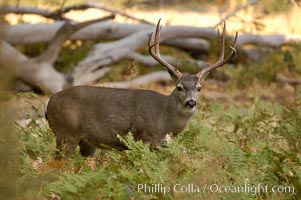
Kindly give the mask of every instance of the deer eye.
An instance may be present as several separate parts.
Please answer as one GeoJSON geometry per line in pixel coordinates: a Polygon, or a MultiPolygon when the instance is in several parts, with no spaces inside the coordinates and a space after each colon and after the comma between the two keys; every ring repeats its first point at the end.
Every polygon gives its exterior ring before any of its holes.
{"type": "Polygon", "coordinates": [[[179,92],[185,91],[184,90],[182,86],[178,86],[176,87],[179,92]]]}
{"type": "Polygon", "coordinates": [[[198,93],[199,92],[201,91],[201,87],[197,87],[196,89],[198,93]]]}

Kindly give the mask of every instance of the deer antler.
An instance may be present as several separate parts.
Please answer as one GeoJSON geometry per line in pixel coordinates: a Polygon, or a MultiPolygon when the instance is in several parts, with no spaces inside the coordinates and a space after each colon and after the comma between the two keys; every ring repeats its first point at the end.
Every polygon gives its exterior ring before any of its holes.
{"type": "Polygon", "coordinates": [[[159,48],[160,36],[160,31],[162,27],[160,24],[161,19],[160,18],[157,24],[156,29],[155,35],[154,42],[152,45],[151,43],[153,32],[150,34],[148,42],[148,48],[149,52],[154,59],[156,60],[163,66],[168,70],[168,72],[175,76],[178,80],[179,79],[182,77],[182,73],[180,72],[173,66],[167,62],[161,57],[159,48]]]}
{"type": "Polygon", "coordinates": [[[224,59],[225,47],[225,36],[226,28],[226,24],[224,21],[223,31],[221,35],[220,34],[219,30],[218,29],[218,34],[220,38],[221,42],[220,51],[220,56],[217,62],[211,65],[209,64],[207,64],[208,66],[196,74],[196,76],[198,76],[200,80],[203,80],[209,73],[211,71],[217,68],[222,66],[228,62],[235,56],[237,51],[236,48],[236,43],[238,34],[237,31],[232,45],[229,45],[232,51],[231,52],[226,59],[224,59]]]}

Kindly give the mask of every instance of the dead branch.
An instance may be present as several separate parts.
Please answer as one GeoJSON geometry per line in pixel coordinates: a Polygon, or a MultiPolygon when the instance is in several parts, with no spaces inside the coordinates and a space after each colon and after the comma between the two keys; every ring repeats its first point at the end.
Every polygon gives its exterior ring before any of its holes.
{"type": "MultiPolygon", "coordinates": [[[[72,85],[78,85],[89,84],[97,80],[109,72],[112,65],[121,59],[126,58],[134,59],[144,64],[152,66],[157,64],[151,57],[139,54],[137,50],[146,46],[148,35],[154,30],[154,26],[149,24],[122,24],[107,22],[94,23],[98,20],[85,23],[77,24],[56,22],[49,24],[42,24],[34,25],[22,24],[14,26],[7,26],[7,40],[13,44],[19,43],[24,44],[39,42],[50,42],[48,48],[38,57],[31,59],[22,54],[17,56],[23,62],[19,62],[18,66],[27,66],[28,73],[17,68],[16,73],[22,80],[35,86],[51,92],[55,92],[61,90],[67,82],[65,76],[59,73],[54,70],[52,64],[56,59],[63,43],[67,39],[79,39],[83,40],[90,39],[115,40],[111,42],[103,42],[96,44],[90,51],[85,58],[76,65],[69,74],[72,85]],[[35,78],[29,77],[32,75],[42,77],[45,81],[35,78]],[[54,86],[49,86],[49,82],[56,82],[54,86]],[[38,65],[43,66],[38,69],[38,65]],[[52,80],[51,77],[57,77],[52,80]],[[37,75],[38,70],[40,74],[37,75]]],[[[212,28],[201,28],[182,26],[168,26],[163,28],[161,35],[161,44],[172,46],[190,51],[198,50],[199,52],[208,51],[209,47],[209,40],[217,39],[217,32],[212,28]]],[[[237,46],[242,46],[246,44],[256,44],[276,47],[284,44],[288,44],[301,41],[301,37],[293,35],[265,35],[243,34],[238,36],[237,46]]],[[[84,7],[67,7],[60,10],[61,13],[68,12],[68,9],[83,9],[84,7]]],[[[194,60],[188,60],[198,66],[204,61],[194,60]]],[[[168,57],[173,64],[178,64],[176,58],[168,57]]],[[[13,47],[5,42],[4,51],[13,47]]]]}
{"type": "Polygon", "coordinates": [[[69,75],[69,82],[70,82],[72,86],[81,85],[85,85],[81,83],[85,83],[88,84],[93,83],[98,80],[102,77],[104,76],[111,71],[111,66],[106,66],[102,67],[98,67],[100,68],[94,70],[94,71],[89,68],[85,71],[83,71],[83,75],[74,76],[74,70],[77,70],[73,68],[69,75]]]}
{"type": "MultiPolygon", "coordinates": [[[[156,66],[160,64],[155,60],[151,56],[143,55],[134,51],[129,51],[125,53],[125,58],[126,58],[137,61],[139,63],[143,64],[147,66],[156,66]]],[[[179,61],[179,60],[171,56],[166,55],[162,55],[163,58],[169,63],[175,66],[179,66],[178,65],[183,63],[191,65],[200,66],[205,63],[204,61],[200,60],[188,59],[184,61],[180,62],[179,61]]]]}
{"type": "MultiPolygon", "coordinates": [[[[119,50],[116,54],[114,58],[109,56],[105,58],[100,55],[90,58],[91,60],[86,59],[86,58],[82,61],[74,68],[70,74],[71,75],[72,85],[81,85],[88,84],[92,83],[96,81],[107,74],[111,69],[111,65],[121,58],[125,58],[137,61],[138,63],[143,64],[147,66],[156,66],[160,64],[150,56],[140,54],[134,51],[123,51],[119,50]]],[[[190,65],[201,66],[206,62],[199,60],[189,59],[181,62],[182,63],[186,63],[190,65]]],[[[164,55],[164,59],[176,66],[180,63],[176,58],[169,56],[164,55]]]]}
{"type": "Polygon", "coordinates": [[[297,43],[301,41],[301,36],[288,34],[287,35],[283,34],[262,35],[253,34],[242,34],[238,36],[237,42],[237,46],[241,46],[249,44],[253,44],[257,45],[274,47],[278,47],[283,45],[297,43]]]}
{"type": "MultiPolygon", "coordinates": [[[[71,74],[72,80],[76,81],[73,83],[77,85],[87,84],[95,81],[101,77],[93,76],[95,80],[87,80],[85,77],[85,82],[81,82],[82,78],[79,77],[84,76],[92,76],[88,74],[97,72],[98,70],[102,70],[103,67],[107,67],[112,65],[121,59],[130,57],[140,59],[147,62],[145,58],[132,53],[138,49],[146,45],[147,38],[150,32],[152,32],[153,28],[149,28],[151,29],[141,30],[115,41],[107,43],[98,43],[91,49],[86,58],[81,61],[74,69],[73,73],[71,74]]],[[[161,35],[162,44],[167,40],[171,40],[175,38],[196,37],[200,37],[208,39],[212,39],[216,38],[217,34],[214,29],[204,29],[189,27],[177,26],[167,27],[162,30],[161,35]]],[[[300,36],[292,37],[283,37],[283,35],[269,36],[271,37],[266,36],[245,34],[238,37],[237,46],[246,44],[253,43],[263,44],[269,46],[279,46],[288,43],[292,41],[297,41],[301,38],[300,36]]]]}
{"type": "Polygon", "coordinates": [[[106,11],[107,12],[109,12],[113,14],[120,15],[127,18],[132,19],[138,22],[147,24],[154,25],[154,23],[148,21],[143,19],[138,18],[134,16],[130,15],[125,12],[117,10],[111,9],[101,5],[91,5],[91,8],[94,8],[106,11]]]}
{"type": "MultiPolygon", "coordinates": [[[[58,30],[62,26],[64,22],[56,22],[52,23],[32,24],[5,25],[4,26],[7,33],[6,37],[6,41],[13,45],[18,44],[24,44],[22,45],[37,43],[50,42],[58,30]]],[[[105,21],[105,22],[96,23],[92,25],[85,27],[73,34],[69,39],[72,40],[94,40],[98,39],[103,40],[116,40],[143,29],[149,29],[153,27],[153,26],[145,24],[128,24],[114,23],[105,21]]]]}
{"type": "Polygon", "coordinates": [[[45,9],[38,8],[25,6],[11,5],[4,5],[6,6],[1,6],[0,9],[1,13],[4,14],[12,13],[19,14],[33,14],[45,17],[46,18],[51,18],[55,19],[57,18],[53,18],[51,12],[49,10],[45,9]]]}
{"type": "Polygon", "coordinates": [[[255,4],[256,2],[257,4],[257,0],[250,0],[245,4],[241,5],[237,7],[232,11],[229,13],[224,17],[215,25],[213,27],[215,28],[220,25],[229,18],[235,15],[236,15],[236,13],[244,9],[245,9],[250,6],[255,4]]]}
{"type": "MultiPolygon", "coordinates": [[[[158,65],[158,62],[156,61],[150,56],[143,55],[134,51],[129,51],[125,53],[125,57],[130,59],[133,60],[137,61],[139,63],[143,64],[147,66],[154,66],[158,65]]],[[[176,59],[170,56],[163,56],[165,60],[167,60],[169,63],[176,64],[176,59]]]]}
{"type": "Polygon", "coordinates": [[[170,80],[170,76],[167,71],[155,71],[157,72],[152,72],[141,76],[134,79],[130,81],[113,82],[109,82],[101,84],[99,85],[102,86],[108,87],[127,88],[136,88],[139,86],[161,81],[166,81],[170,80]]]}
{"type": "MultiPolygon", "coordinates": [[[[98,39],[103,40],[114,40],[122,38],[126,36],[144,29],[152,30],[153,26],[146,24],[124,24],[108,22],[99,22],[81,29],[73,34],[69,39],[72,40],[94,40],[98,39]]],[[[6,26],[7,34],[7,41],[13,45],[18,44],[23,44],[23,45],[35,43],[48,42],[53,38],[58,29],[62,26],[62,22],[55,22],[50,24],[36,24],[32,25],[28,24],[22,24],[10,26],[6,26]]],[[[184,50],[200,52],[207,52],[209,49],[209,42],[199,37],[192,38],[186,37],[185,38],[181,37],[182,38],[177,38],[169,39],[162,41],[162,44],[179,48],[184,50]]],[[[192,29],[191,31],[199,29],[195,27],[191,27],[192,29]]]]}
{"type": "Polygon", "coordinates": [[[194,37],[196,38],[179,38],[168,40],[163,41],[163,43],[162,44],[175,47],[181,49],[189,51],[200,52],[208,52],[210,47],[210,45],[208,41],[204,39],[194,37]]]}
{"type": "Polygon", "coordinates": [[[28,58],[23,54],[18,51],[8,43],[2,40],[0,43],[0,66],[5,68],[12,72],[16,77],[35,88],[41,89],[53,93],[62,90],[66,82],[64,75],[56,71],[50,63],[44,62],[37,62],[33,59],[28,58]],[[7,60],[11,60],[15,65],[7,65],[7,60]]]}
{"type": "Polygon", "coordinates": [[[69,37],[71,35],[78,30],[89,25],[102,21],[108,20],[114,18],[114,15],[110,15],[105,17],[80,23],[75,23],[75,24],[68,21],[66,21],[56,34],[47,48],[41,55],[36,58],[37,63],[38,62],[48,62],[52,64],[54,63],[57,58],[59,53],[61,50],[63,44],[69,37]]]}
{"type": "MultiPolygon", "coordinates": [[[[95,81],[101,77],[99,77],[94,80],[89,80],[89,82],[83,82],[81,76],[92,76],[88,74],[94,73],[103,68],[111,65],[123,58],[130,56],[138,56],[128,52],[133,52],[142,47],[147,45],[146,43],[149,33],[153,31],[153,28],[149,28],[151,29],[141,30],[131,34],[119,40],[107,43],[99,43],[94,46],[88,54],[86,58],[81,61],[74,69],[71,75],[74,85],[82,85],[90,83],[95,81]]],[[[178,26],[173,27],[165,27],[162,31],[161,35],[161,39],[164,43],[165,40],[170,40],[174,38],[189,37],[194,37],[213,38],[218,36],[215,30],[210,28],[197,28],[178,26]]]]}
{"type": "MultiPolygon", "coordinates": [[[[69,39],[72,40],[94,40],[98,39],[103,40],[115,40],[120,39],[137,32],[141,30],[148,30],[151,32],[154,28],[154,26],[146,24],[123,24],[104,21],[87,26],[74,33],[69,39]]],[[[3,26],[6,30],[6,40],[11,44],[29,44],[45,42],[50,42],[60,27],[62,26],[63,22],[56,22],[48,24],[24,24],[3,26]]],[[[175,46],[181,48],[184,46],[189,49],[190,44],[189,40],[199,40],[200,38],[208,40],[215,39],[216,31],[212,28],[206,28],[190,27],[172,26],[173,31],[177,32],[177,37],[173,37],[162,41],[162,44],[175,46]],[[198,33],[189,35],[188,32],[193,32],[198,33]]],[[[249,44],[254,44],[275,47],[288,44],[297,43],[301,41],[301,36],[290,34],[275,34],[269,35],[247,34],[239,34],[237,44],[238,47],[249,44]]],[[[190,49],[193,49],[200,44],[199,50],[208,48],[207,44],[203,43],[203,46],[200,41],[190,49]]],[[[163,29],[169,28],[167,27],[163,29]]]]}
{"type": "Polygon", "coordinates": [[[102,18],[98,19],[76,24],[71,24],[70,22],[66,22],[57,32],[54,38],[47,48],[44,53],[39,56],[35,58],[29,58],[17,50],[7,42],[2,40],[0,44],[0,66],[7,68],[14,73],[16,77],[34,87],[48,92],[53,93],[57,92],[63,89],[67,83],[66,77],[61,73],[57,72],[53,67],[52,63],[56,60],[62,45],[65,40],[74,32],[81,28],[105,19],[102,18]],[[11,60],[15,62],[15,65],[6,65],[6,60],[11,60]]]}
{"type": "Polygon", "coordinates": [[[240,51],[241,53],[246,55],[247,58],[251,61],[257,62],[263,58],[266,54],[271,52],[272,51],[271,48],[261,47],[260,46],[258,47],[242,49],[240,51]]]}
{"type": "Polygon", "coordinates": [[[73,10],[83,10],[92,8],[106,11],[107,12],[111,13],[115,15],[120,15],[127,18],[132,19],[139,22],[149,24],[154,24],[150,22],[143,19],[140,19],[131,15],[130,15],[125,12],[113,9],[108,8],[102,5],[92,4],[81,4],[77,5],[73,5],[60,9],[57,10],[51,13],[55,16],[62,16],[62,14],[69,12],[73,10]]]}
{"type": "Polygon", "coordinates": [[[46,9],[34,8],[36,7],[20,6],[16,5],[16,6],[9,5],[3,6],[0,7],[0,11],[5,14],[9,13],[22,14],[33,14],[45,17],[46,18],[50,18],[56,20],[71,20],[63,16],[65,15],[64,14],[74,10],[84,10],[92,8],[106,11],[115,15],[117,14],[127,18],[132,19],[139,22],[149,24],[154,24],[146,20],[140,19],[131,15],[130,15],[125,12],[112,9],[106,7],[101,5],[87,4],[76,4],[78,5],[73,5],[62,8],[57,9],[53,11],[50,11],[46,9]]]}

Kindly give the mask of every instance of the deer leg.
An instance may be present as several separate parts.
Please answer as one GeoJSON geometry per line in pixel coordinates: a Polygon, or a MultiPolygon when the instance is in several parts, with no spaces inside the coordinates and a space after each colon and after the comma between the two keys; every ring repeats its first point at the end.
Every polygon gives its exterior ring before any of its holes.
{"type": "Polygon", "coordinates": [[[155,135],[156,134],[151,134],[144,132],[140,134],[136,137],[135,138],[136,141],[142,140],[144,142],[142,143],[148,144],[150,145],[150,149],[153,150],[158,150],[162,145],[162,141],[158,140],[159,139],[155,140],[154,138],[156,138],[155,135]]]}
{"type": "Polygon", "coordinates": [[[96,149],[97,148],[91,145],[91,144],[84,140],[80,140],[79,144],[80,148],[80,152],[82,156],[83,155],[85,157],[93,157],[95,153],[96,149]]]}
{"type": "Polygon", "coordinates": [[[78,143],[79,142],[72,138],[65,138],[57,137],[56,140],[57,146],[56,146],[58,151],[57,152],[55,159],[57,160],[61,160],[64,159],[74,152],[74,151],[78,144],[78,143]]]}

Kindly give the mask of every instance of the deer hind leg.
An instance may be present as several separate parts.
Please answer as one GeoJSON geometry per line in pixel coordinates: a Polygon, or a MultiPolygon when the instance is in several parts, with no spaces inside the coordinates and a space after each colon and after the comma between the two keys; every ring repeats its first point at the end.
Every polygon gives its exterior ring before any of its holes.
{"type": "Polygon", "coordinates": [[[80,148],[80,152],[82,156],[83,155],[85,157],[93,157],[95,153],[96,149],[96,147],[92,146],[90,143],[85,140],[80,140],[79,144],[80,148]]]}
{"type": "Polygon", "coordinates": [[[61,160],[66,158],[71,154],[73,153],[78,144],[78,140],[73,138],[66,138],[58,137],[57,135],[56,142],[57,146],[56,146],[58,151],[57,152],[55,159],[57,160],[61,160]]]}

